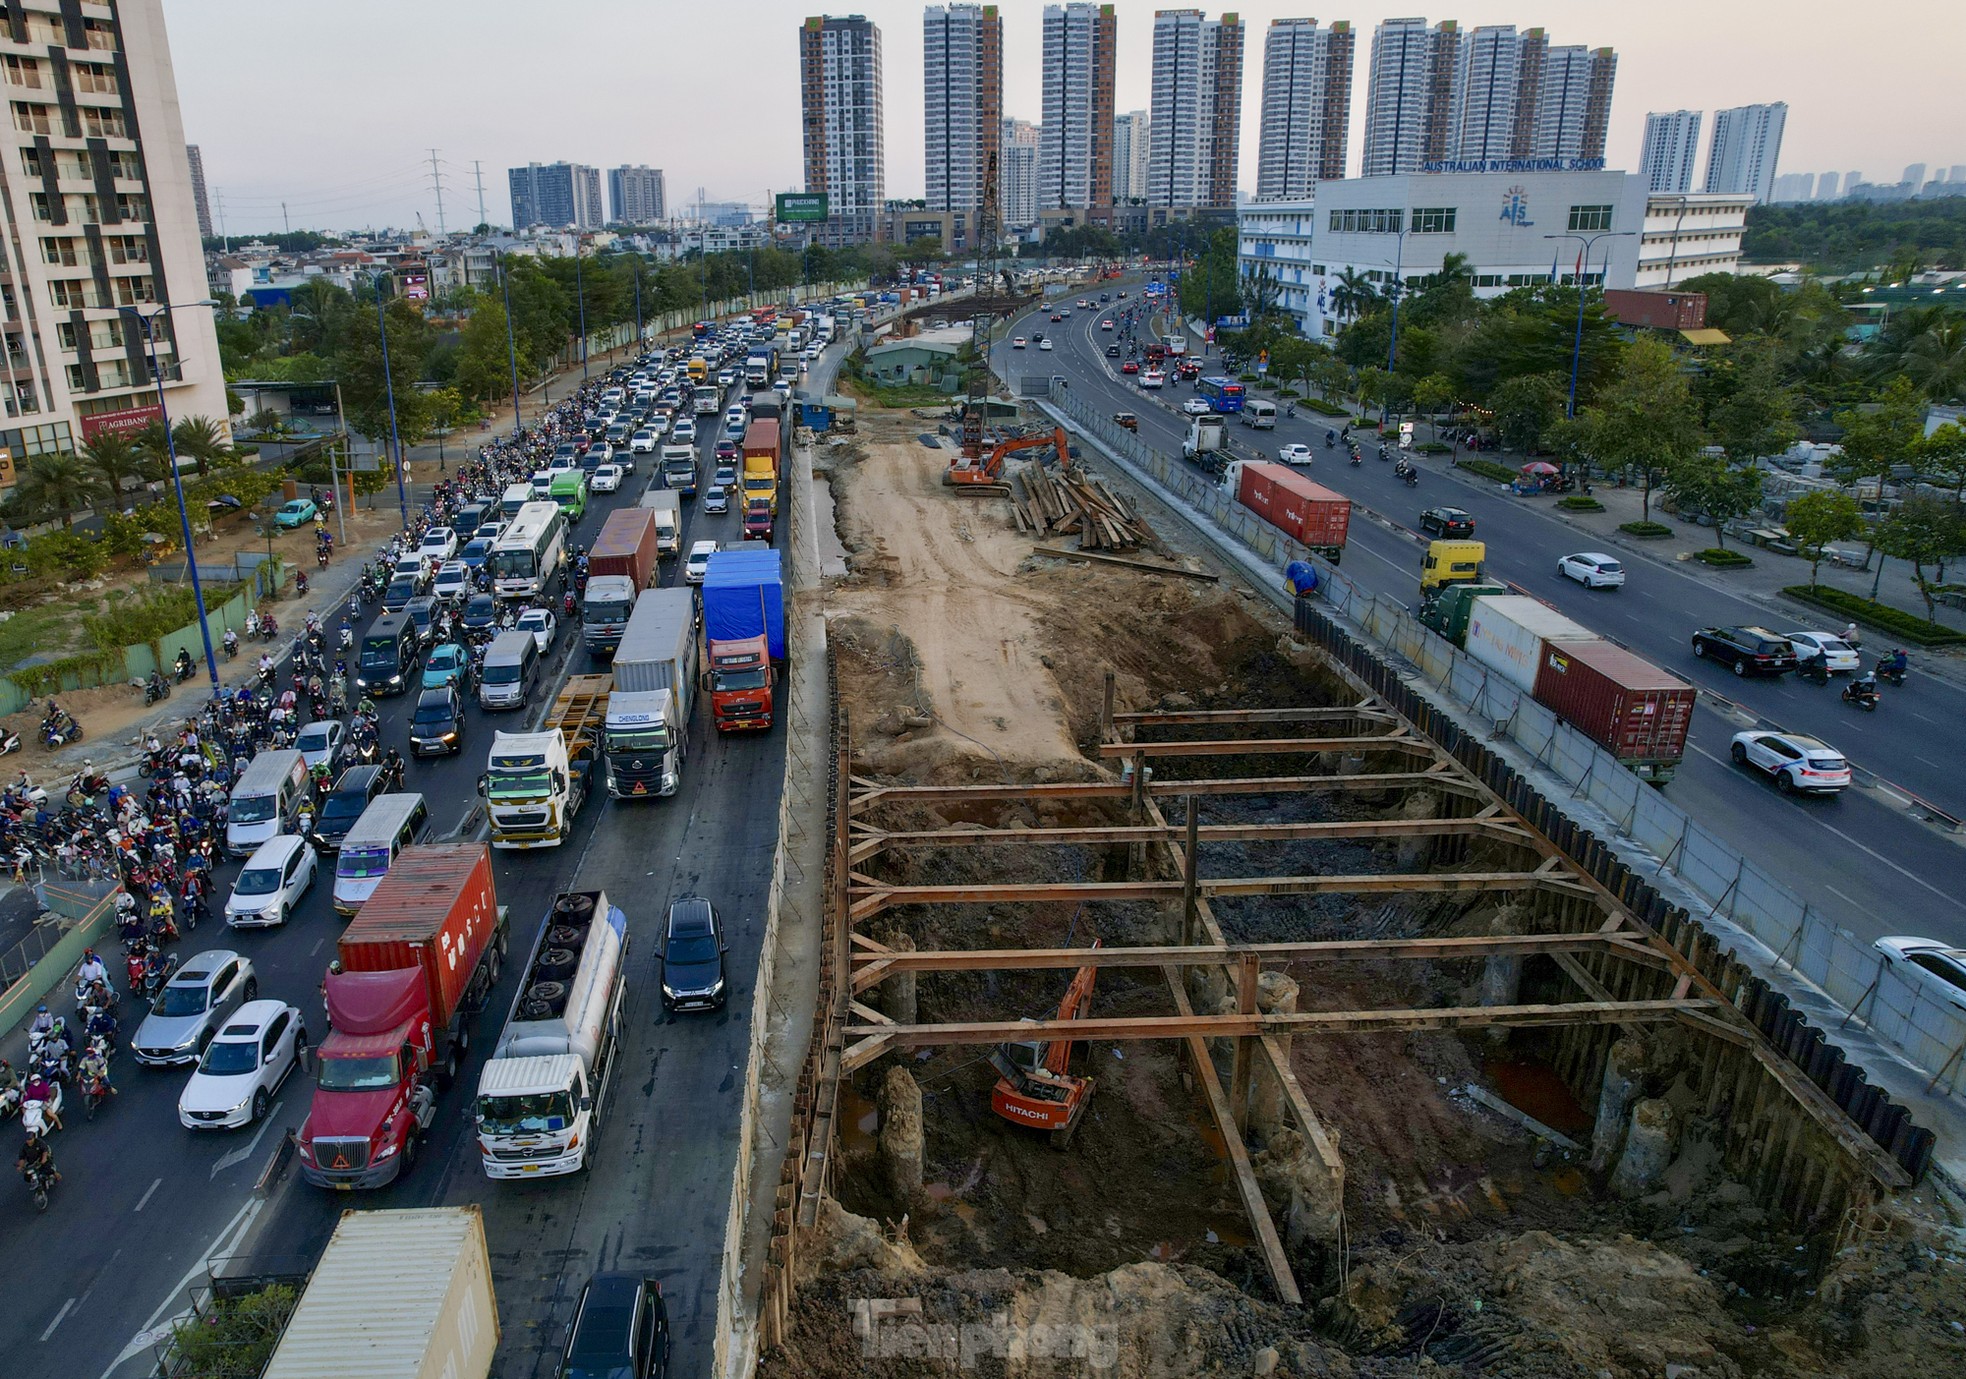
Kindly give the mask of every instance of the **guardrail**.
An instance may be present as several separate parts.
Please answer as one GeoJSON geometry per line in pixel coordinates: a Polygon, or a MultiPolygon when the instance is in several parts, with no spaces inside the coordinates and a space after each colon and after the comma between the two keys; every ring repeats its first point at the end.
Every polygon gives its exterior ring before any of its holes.
{"type": "MultiPolygon", "coordinates": [[[[1904,977],[1870,946],[1830,920],[1526,694],[1495,679],[1452,644],[1418,623],[1399,600],[1364,590],[1325,561],[1235,503],[1188,464],[1158,452],[1071,397],[1068,389],[1054,388],[1049,401],[1088,436],[1149,476],[1278,569],[1293,560],[1309,561],[1319,572],[1321,601],[1377,646],[1365,658],[1402,688],[1410,675],[1520,747],[1534,762],[1612,820],[1613,838],[1646,854],[1708,907],[1705,919],[1722,915],[1774,952],[1776,965],[1804,977],[1930,1077],[1927,1088],[1959,1097],[1966,1068],[1966,1015],[1904,977]],[[1380,655],[1405,662],[1411,671],[1393,669],[1380,655]]],[[[1880,1089],[1865,1087],[1836,1098],[1859,1124],[1877,1123],[1886,1147],[1908,1115],[1879,1110],[1880,1089]]],[[[1830,1057],[1863,1079],[1816,1031],[1784,1037],[1799,1065],[1830,1057]]],[[[1588,871],[1615,864],[1619,884],[1598,876],[1611,889],[1646,884],[1591,834],[1598,857],[1572,856],[1588,871]]],[[[1771,990],[1754,1001],[1792,1016],[1787,1000],[1771,990]]],[[[1458,742],[1463,730],[1438,711],[1407,715],[1451,727],[1458,742]]],[[[1570,852],[1560,834],[1581,832],[1561,814],[1551,837],[1570,852]]],[[[1305,629],[1306,600],[1297,600],[1299,627],[1305,629]]]]}

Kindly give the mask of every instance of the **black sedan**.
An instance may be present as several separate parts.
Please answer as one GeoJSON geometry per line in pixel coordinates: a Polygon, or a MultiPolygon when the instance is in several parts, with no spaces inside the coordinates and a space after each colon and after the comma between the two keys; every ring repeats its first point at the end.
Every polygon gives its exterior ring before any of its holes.
{"type": "Polygon", "coordinates": [[[463,631],[468,634],[484,633],[488,634],[496,628],[498,617],[497,602],[491,593],[478,593],[471,596],[465,604],[460,620],[463,631]]]}
{"type": "Polygon", "coordinates": [[[1798,663],[1793,646],[1786,638],[1764,628],[1751,626],[1704,627],[1693,634],[1692,647],[1695,657],[1713,660],[1730,668],[1736,676],[1759,674],[1775,676],[1797,669],[1798,663]]]}
{"type": "Polygon", "coordinates": [[[1474,535],[1475,520],[1471,514],[1459,508],[1450,506],[1435,506],[1420,513],[1419,524],[1422,530],[1433,532],[1443,537],[1465,537],[1474,535]]]}

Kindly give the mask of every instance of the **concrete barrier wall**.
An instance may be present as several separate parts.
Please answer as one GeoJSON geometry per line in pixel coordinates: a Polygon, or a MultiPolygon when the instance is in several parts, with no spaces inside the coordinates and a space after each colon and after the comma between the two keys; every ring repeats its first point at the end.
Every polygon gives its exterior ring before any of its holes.
{"type": "Polygon", "coordinates": [[[85,950],[94,946],[112,927],[114,915],[114,890],[101,898],[55,943],[27,974],[0,995],[0,1031],[11,1031],[24,1023],[36,1006],[47,994],[63,984],[79,965],[85,950]]]}
{"type": "Polygon", "coordinates": [[[1966,1014],[1928,994],[1922,983],[1909,982],[1866,943],[1821,915],[1770,873],[1730,846],[1545,708],[1414,619],[1403,602],[1365,589],[1233,501],[1190,464],[1155,450],[1055,385],[1049,401],[1085,433],[1147,474],[1278,570],[1296,559],[1312,562],[1321,577],[1319,596],[1326,605],[1447,698],[1482,719],[1498,737],[1506,738],[1615,822],[1618,840],[1645,852],[1709,907],[1704,917],[1723,915],[1776,953],[1777,962],[1819,988],[1953,1096],[1966,1098],[1966,1014]]]}

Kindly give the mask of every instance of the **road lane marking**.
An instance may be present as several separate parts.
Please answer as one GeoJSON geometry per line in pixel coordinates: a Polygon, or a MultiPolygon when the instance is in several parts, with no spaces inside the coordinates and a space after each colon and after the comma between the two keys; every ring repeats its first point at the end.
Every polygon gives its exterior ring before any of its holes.
{"type": "Polygon", "coordinates": [[[55,1317],[37,1339],[41,1342],[46,1342],[55,1330],[75,1306],[77,1301],[76,1297],[71,1297],[63,1305],[55,1317]]]}
{"type": "Polygon", "coordinates": [[[161,1184],[163,1180],[159,1177],[153,1181],[133,1210],[140,1213],[161,1184]]]}
{"type": "Polygon", "coordinates": [[[1841,898],[1859,910],[1865,908],[1855,898],[1833,885],[1825,883],[1825,889],[1841,898]]]}
{"type": "Polygon", "coordinates": [[[1915,755],[1914,759],[1923,763],[1936,769],[1943,769],[1938,763],[1934,762],[1927,758],[1915,755]]]}
{"type": "Polygon", "coordinates": [[[1939,724],[1941,721],[1912,710],[1912,716],[1929,723],[1939,724]]]}
{"type": "Polygon", "coordinates": [[[253,1155],[267,1131],[270,1129],[281,1103],[276,1101],[262,1120],[259,1129],[248,1144],[221,1157],[215,1164],[211,1171],[210,1177],[215,1178],[218,1173],[248,1159],[253,1155]]]}
{"type": "Polygon", "coordinates": [[[195,1262],[165,1296],[165,1300],[103,1371],[99,1379],[108,1379],[131,1358],[151,1348],[161,1336],[158,1329],[168,1311],[175,1306],[200,1275],[208,1273],[208,1261],[226,1253],[245,1233],[268,1199],[250,1198],[214,1238],[210,1247],[198,1255],[195,1262]]]}
{"type": "Polygon", "coordinates": [[[310,957],[316,956],[325,942],[325,936],[322,939],[318,940],[309,953],[310,957]]]}

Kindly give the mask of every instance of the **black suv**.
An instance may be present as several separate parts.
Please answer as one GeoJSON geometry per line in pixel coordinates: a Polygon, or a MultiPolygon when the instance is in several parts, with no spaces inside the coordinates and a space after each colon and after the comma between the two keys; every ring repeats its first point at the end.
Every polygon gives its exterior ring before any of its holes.
{"type": "Polygon", "coordinates": [[[658,1281],[622,1272],[595,1273],[583,1291],[556,1379],[667,1379],[670,1350],[670,1329],[660,1285],[658,1281]]]}
{"type": "Polygon", "coordinates": [[[1475,529],[1475,519],[1465,510],[1449,506],[1436,506],[1422,512],[1419,520],[1422,530],[1434,532],[1444,537],[1472,536],[1475,529]]]}
{"type": "Polygon", "coordinates": [[[690,896],[677,899],[670,905],[662,954],[661,996],[665,1011],[672,1013],[685,1009],[721,1010],[728,998],[724,958],[727,948],[718,914],[707,899],[690,896]]]}
{"type": "Polygon", "coordinates": [[[409,729],[409,745],[412,757],[455,754],[462,749],[465,725],[457,685],[453,682],[442,686],[422,690],[415,705],[409,729]]]}
{"type": "Polygon", "coordinates": [[[1798,663],[1793,646],[1786,638],[1759,626],[1704,627],[1693,634],[1692,649],[1695,656],[1714,660],[1729,667],[1737,677],[1752,673],[1778,676],[1797,669],[1798,663]]]}
{"type": "Polygon", "coordinates": [[[331,855],[338,853],[342,842],[374,798],[384,792],[385,784],[381,765],[360,765],[346,769],[338,778],[318,814],[312,836],[317,851],[331,855]]]}

